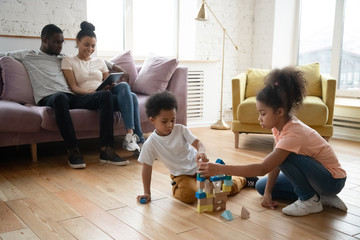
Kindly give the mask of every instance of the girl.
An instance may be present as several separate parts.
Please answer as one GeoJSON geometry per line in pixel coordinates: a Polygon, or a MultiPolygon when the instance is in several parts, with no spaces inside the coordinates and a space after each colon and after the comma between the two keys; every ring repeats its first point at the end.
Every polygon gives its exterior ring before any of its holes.
{"type": "MultiPolygon", "coordinates": [[[[77,34],[76,41],[78,52],[77,56],[63,58],[61,65],[62,70],[71,90],[76,94],[82,95],[94,92],[104,79],[109,75],[109,71],[104,61],[98,58],[92,58],[91,56],[95,49],[97,40],[94,32],[95,26],[85,21],[81,23],[81,31],[77,34]]],[[[114,107],[114,111],[121,111],[127,134],[126,135],[123,144],[123,148],[129,151],[140,151],[139,143],[143,143],[144,139],[140,124],[140,118],[138,108],[138,103],[136,94],[132,93],[129,86],[126,82],[120,82],[115,86],[108,89],[113,93],[114,107]]],[[[120,71],[119,66],[115,65],[116,70],[120,71]]],[[[127,80],[128,78],[127,74],[123,74],[126,76],[127,80]]]]}
{"type": "Polygon", "coordinates": [[[345,185],[346,173],[342,168],[331,146],[314,130],[304,124],[293,115],[293,111],[301,106],[305,93],[305,81],[301,72],[290,66],[280,70],[275,68],[265,79],[265,87],[258,93],[256,107],[259,113],[259,122],[262,127],[272,130],[275,142],[274,150],[260,163],[236,166],[205,163],[199,163],[199,173],[205,176],[211,176],[221,174],[246,176],[268,175],[256,182],[256,188],[263,197],[261,205],[273,209],[277,206],[277,202],[272,199],[297,199],[294,203],[282,209],[283,214],[295,216],[302,216],[323,211],[322,204],[335,207],[347,212],[346,206],[337,195],[345,185]]]}

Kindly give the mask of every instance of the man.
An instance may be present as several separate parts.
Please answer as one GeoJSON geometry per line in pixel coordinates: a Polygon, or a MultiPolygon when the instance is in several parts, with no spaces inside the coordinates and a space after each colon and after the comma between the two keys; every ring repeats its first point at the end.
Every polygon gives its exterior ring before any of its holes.
{"type": "Polygon", "coordinates": [[[61,52],[64,41],[63,32],[60,28],[53,24],[49,24],[42,29],[41,36],[41,45],[40,50],[21,50],[10,52],[0,53],[0,57],[5,56],[10,56],[22,62],[27,70],[29,75],[33,90],[35,101],[39,106],[48,106],[54,109],[56,122],[68,150],[68,159],[69,165],[73,168],[85,168],[86,165],[80,153],[73,124],[69,110],[82,108],[83,109],[99,110],[100,117],[100,162],[104,163],[106,162],[117,165],[127,165],[128,161],[120,158],[114,151],[112,147],[113,143],[113,123],[114,119],[113,112],[113,103],[111,91],[101,91],[83,95],[76,95],[71,92],[61,70],[61,60],[63,56],[61,52]]]}

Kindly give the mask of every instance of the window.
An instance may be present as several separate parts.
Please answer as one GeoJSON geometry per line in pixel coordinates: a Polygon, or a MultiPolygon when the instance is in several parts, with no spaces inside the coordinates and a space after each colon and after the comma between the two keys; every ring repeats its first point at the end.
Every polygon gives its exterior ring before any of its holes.
{"type": "Polygon", "coordinates": [[[358,30],[360,27],[360,15],[357,13],[360,8],[360,1],[356,0],[301,0],[301,7],[300,35],[298,64],[302,65],[312,62],[319,62],[321,72],[330,74],[338,80],[338,87],[337,96],[343,96],[360,97],[360,33],[358,30]]]}
{"type": "Polygon", "coordinates": [[[95,25],[98,40],[97,47],[97,54],[100,56],[113,56],[125,50],[131,50],[133,55],[137,58],[145,58],[150,52],[164,56],[190,59],[194,59],[195,51],[195,22],[194,18],[197,10],[197,1],[191,0],[108,0],[105,7],[103,2],[95,0],[87,0],[88,21],[95,25]]]}

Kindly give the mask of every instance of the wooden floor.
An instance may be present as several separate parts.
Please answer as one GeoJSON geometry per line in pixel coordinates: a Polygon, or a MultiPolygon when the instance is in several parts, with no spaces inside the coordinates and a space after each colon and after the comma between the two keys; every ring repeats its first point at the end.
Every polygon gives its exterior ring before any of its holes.
{"type": "MultiPolygon", "coordinates": [[[[282,214],[281,209],[289,203],[283,201],[276,210],[263,209],[260,204],[261,198],[254,189],[243,189],[239,194],[228,199],[227,208],[234,215],[234,220],[228,221],[220,216],[222,212],[197,214],[196,205],[183,204],[172,197],[169,174],[165,167],[158,160],[154,165],[152,186],[153,200],[150,204],[142,205],[135,200],[136,196],[142,193],[141,166],[131,154],[121,149],[121,138],[116,138],[117,154],[130,159],[130,166],[118,167],[107,164],[103,165],[98,163],[98,140],[81,141],[81,149],[88,167],[84,170],[75,170],[68,167],[63,143],[38,144],[38,163],[31,163],[29,146],[0,148],[0,239],[155,239],[301,239],[360,239],[360,143],[335,139],[329,140],[348,174],[347,184],[340,195],[350,210],[346,213],[326,206],[323,212],[303,217],[290,217],[282,214]],[[239,218],[242,207],[246,207],[250,212],[250,219],[239,218]]],[[[243,164],[261,161],[272,149],[272,137],[268,135],[240,135],[240,149],[234,149],[234,136],[230,130],[212,130],[208,128],[195,128],[191,131],[206,144],[208,157],[214,162],[218,157],[231,164],[243,164]]]]}

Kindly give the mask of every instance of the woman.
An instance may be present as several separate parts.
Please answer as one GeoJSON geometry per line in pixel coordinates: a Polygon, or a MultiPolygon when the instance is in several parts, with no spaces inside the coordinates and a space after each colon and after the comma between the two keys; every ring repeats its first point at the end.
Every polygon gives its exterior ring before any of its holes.
{"type": "MultiPolygon", "coordinates": [[[[74,93],[80,95],[94,92],[95,90],[109,74],[109,71],[104,61],[98,58],[92,58],[91,56],[95,49],[97,40],[94,32],[96,28],[92,24],[85,21],[80,24],[81,29],[77,35],[76,42],[78,49],[78,55],[71,57],[64,57],[62,60],[61,67],[69,86],[74,93]]],[[[138,102],[136,94],[132,93],[129,86],[126,82],[120,82],[114,86],[110,86],[105,90],[109,90],[113,93],[114,105],[114,111],[121,111],[126,130],[126,135],[123,144],[123,148],[129,151],[140,151],[139,144],[144,142],[144,138],[142,132],[140,124],[140,118],[138,108],[138,102]]],[[[128,80],[128,75],[124,74],[125,77],[121,80],[128,80]]],[[[117,68],[120,72],[122,69],[117,68]]]]}

